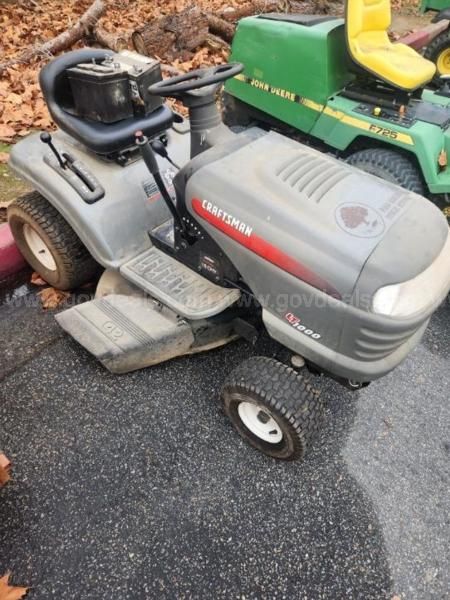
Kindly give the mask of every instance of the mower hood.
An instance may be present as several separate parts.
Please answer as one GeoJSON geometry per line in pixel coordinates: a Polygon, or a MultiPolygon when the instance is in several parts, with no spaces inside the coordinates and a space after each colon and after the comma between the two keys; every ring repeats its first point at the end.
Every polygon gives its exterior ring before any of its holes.
{"type": "Polygon", "coordinates": [[[235,151],[219,158],[212,153],[212,162],[207,162],[207,152],[203,157],[201,166],[188,182],[188,198],[193,214],[209,225],[211,233],[224,248],[253,290],[258,292],[266,287],[261,280],[265,261],[304,281],[313,287],[349,303],[355,302],[355,290],[361,303],[364,296],[366,303],[379,287],[412,279],[429,267],[442,250],[448,234],[448,227],[440,212],[427,200],[275,133],[271,132],[254,138],[250,134],[247,143],[235,151]],[[260,268],[256,269],[253,259],[256,254],[260,268]]]}

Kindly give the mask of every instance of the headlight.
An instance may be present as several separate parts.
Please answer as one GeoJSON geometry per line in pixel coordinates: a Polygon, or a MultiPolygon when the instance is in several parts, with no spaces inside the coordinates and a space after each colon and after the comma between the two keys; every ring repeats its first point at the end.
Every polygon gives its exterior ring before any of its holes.
{"type": "Polygon", "coordinates": [[[450,286],[450,233],[443,249],[439,255],[428,268],[415,278],[405,282],[380,288],[375,294],[372,301],[372,308],[373,312],[384,315],[396,317],[410,317],[433,305],[450,286]]]}

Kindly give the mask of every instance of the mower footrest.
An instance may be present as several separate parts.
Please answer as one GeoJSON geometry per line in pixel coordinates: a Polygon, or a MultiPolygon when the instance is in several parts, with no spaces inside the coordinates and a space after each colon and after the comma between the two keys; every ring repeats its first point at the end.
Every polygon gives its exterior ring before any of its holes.
{"type": "Polygon", "coordinates": [[[216,285],[155,247],[153,247],[121,267],[121,273],[124,277],[149,294],[169,307],[179,315],[192,320],[207,318],[220,313],[238,300],[241,292],[237,289],[225,288],[216,285]]]}
{"type": "Polygon", "coordinates": [[[71,308],[57,315],[56,318],[62,328],[97,358],[106,368],[115,373],[123,373],[150,366],[187,353],[195,341],[190,325],[185,321],[180,319],[171,311],[167,309],[161,310],[153,300],[147,297],[138,297],[112,294],[71,308]]]}

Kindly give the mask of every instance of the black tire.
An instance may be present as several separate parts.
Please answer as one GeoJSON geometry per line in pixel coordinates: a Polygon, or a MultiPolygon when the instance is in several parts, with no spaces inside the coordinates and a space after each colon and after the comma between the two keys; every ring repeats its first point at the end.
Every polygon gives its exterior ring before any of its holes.
{"type": "Polygon", "coordinates": [[[56,209],[38,192],[31,192],[16,199],[8,208],[8,221],[17,245],[26,260],[39,275],[52,286],[58,289],[65,290],[74,289],[90,281],[98,274],[100,269],[98,264],[91,256],[74,231],[56,209]],[[50,252],[55,264],[55,270],[43,264],[31,249],[24,233],[24,227],[26,231],[34,230],[45,244],[50,252]]]}
{"type": "Polygon", "coordinates": [[[250,126],[253,121],[245,104],[224,91],[223,91],[221,96],[222,114],[223,122],[229,127],[238,132],[243,130],[250,126]]]}
{"type": "Polygon", "coordinates": [[[348,163],[366,172],[398,185],[408,190],[421,195],[426,195],[426,191],[422,179],[420,172],[411,160],[402,154],[396,151],[382,148],[373,148],[356,152],[346,159],[348,163]]]}
{"type": "Polygon", "coordinates": [[[445,51],[450,49],[450,31],[446,30],[434,38],[426,48],[423,56],[435,64],[437,68],[436,76],[434,77],[433,81],[436,85],[440,85],[440,76],[444,74],[450,74],[450,64],[448,73],[443,72],[439,72],[438,65],[438,60],[440,55],[445,51]]]}
{"type": "Polygon", "coordinates": [[[230,374],[223,386],[221,394],[224,411],[238,432],[248,443],[268,456],[284,460],[294,460],[303,458],[321,424],[323,413],[323,407],[317,392],[313,390],[308,380],[289,367],[273,359],[264,357],[252,357],[241,364],[230,374]],[[274,419],[279,430],[276,439],[282,434],[281,441],[274,443],[266,441],[249,429],[241,417],[239,406],[248,407],[244,402],[262,408],[257,417],[263,423],[268,416],[274,419]],[[260,418],[264,416],[264,421],[260,418]]]}

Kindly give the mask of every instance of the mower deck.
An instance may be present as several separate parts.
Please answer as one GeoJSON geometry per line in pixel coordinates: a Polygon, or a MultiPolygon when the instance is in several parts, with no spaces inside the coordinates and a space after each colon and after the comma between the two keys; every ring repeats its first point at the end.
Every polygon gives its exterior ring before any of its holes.
{"type": "Polygon", "coordinates": [[[61,327],[99,360],[109,370],[116,373],[122,373],[156,364],[187,352],[195,340],[190,326],[184,321],[178,320],[175,314],[170,311],[161,311],[158,306],[147,297],[133,297],[114,294],[94,300],[69,309],[60,314],[56,318],[61,327]]]}

